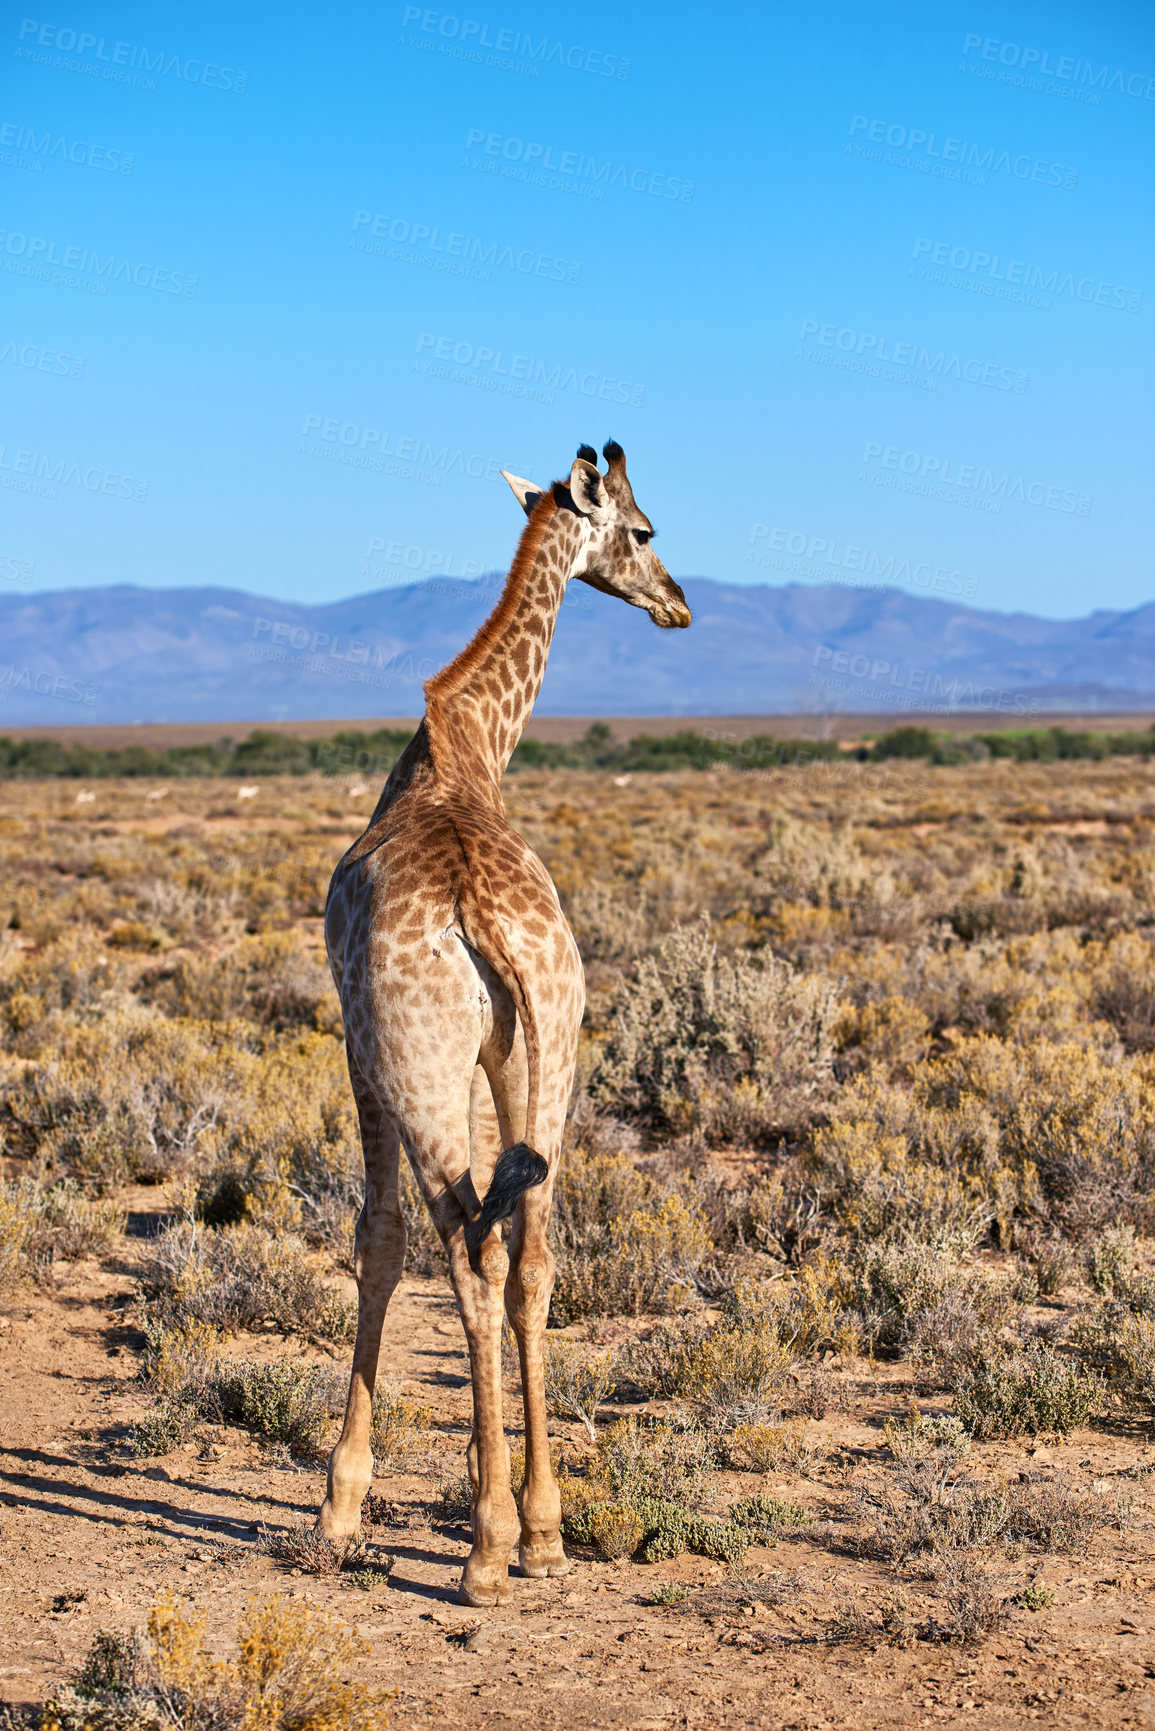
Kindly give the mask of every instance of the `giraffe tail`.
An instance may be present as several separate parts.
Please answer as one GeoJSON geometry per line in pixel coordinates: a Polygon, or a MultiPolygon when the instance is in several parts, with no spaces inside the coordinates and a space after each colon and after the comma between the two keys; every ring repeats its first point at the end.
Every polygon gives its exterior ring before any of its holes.
{"type": "Polygon", "coordinates": [[[494,1225],[511,1217],[525,1191],[545,1181],[549,1170],[547,1161],[525,1142],[519,1142],[504,1150],[498,1157],[490,1184],[477,1216],[465,1224],[464,1235],[470,1266],[476,1274],[479,1270],[480,1247],[494,1225]]]}

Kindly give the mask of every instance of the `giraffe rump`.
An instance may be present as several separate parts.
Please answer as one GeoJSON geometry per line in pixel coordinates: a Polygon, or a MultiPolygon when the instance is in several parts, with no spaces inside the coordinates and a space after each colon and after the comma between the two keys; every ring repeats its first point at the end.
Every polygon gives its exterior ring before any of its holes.
{"type": "Polygon", "coordinates": [[[497,1159],[491,1181],[478,1215],[464,1226],[464,1237],[471,1268],[478,1273],[480,1248],[493,1226],[511,1217],[524,1193],[529,1189],[544,1182],[549,1172],[548,1162],[525,1142],[519,1142],[504,1150],[497,1159]]]}

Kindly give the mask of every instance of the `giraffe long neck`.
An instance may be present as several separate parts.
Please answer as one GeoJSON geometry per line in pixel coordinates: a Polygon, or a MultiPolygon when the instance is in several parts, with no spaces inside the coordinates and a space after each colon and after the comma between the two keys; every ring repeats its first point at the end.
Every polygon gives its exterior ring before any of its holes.
{"type": "Polygon", "coordinates": [[[547,494],[538,504],[524,532],[498,604],[467,647],[426,685],[426,725],[435,771],[443,780],[480,782],[500,800],[500,781],[540,690],[557,617],[580,544],[579,520],[547,494]]]}

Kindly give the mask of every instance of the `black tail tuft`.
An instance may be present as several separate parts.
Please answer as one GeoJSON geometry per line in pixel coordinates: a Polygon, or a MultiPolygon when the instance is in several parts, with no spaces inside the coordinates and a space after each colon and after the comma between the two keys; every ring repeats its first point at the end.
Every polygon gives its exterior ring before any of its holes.
{"type": "Polygon", "coordinates": [[[492,1227],[498,1222],[510,1218],[525,1191],[544,1182],[550,1172],[546,1160],[525,1142],[520,1142],[503,1151],[497,1159],[490,1185],[476,1219],[465,1224],[464,1235],[471,1268],[477,1273],[480,1248],[492,1227]]]}

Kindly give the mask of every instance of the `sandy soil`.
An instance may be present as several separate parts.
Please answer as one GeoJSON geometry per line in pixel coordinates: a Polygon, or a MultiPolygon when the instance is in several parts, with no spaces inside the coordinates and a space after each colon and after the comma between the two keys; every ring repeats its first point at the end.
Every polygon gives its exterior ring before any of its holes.
{"type": "MultiPolygon", "coordinates": [[[[767,1600],[749,1607],[721,1565],[690,1557],[652,1567],[577,1558],[570,1577],[541,1583],[512,1578],[509,1604],[481,1614],[453,1602],[468,1536],[425,1511],[440,1478],[461,1472],[470,1398],[462,1337],[448,1286],[438,1279],[406,1279],[390,1309],[383,1366],[435,1411],[433,1444],[406,1474],[376,1481],[375,1492],[389,1500],[390,1522],[373,1529],[371,1546],[396,1558],[390,1582],[366,1593],[342,1580],[293,1574],[261,1550],[259,1529],[287,1530],[313,1516],[323,1485],[323,1468],[276,1460],[241,1432],[206,1426],[195,1442],[162,1460],[133,1459],[125,1447],[127,1428],[144,1408],[137,1376],[139,1338],[130,1323],[134,1255],[161,1218],[155,1189],[131,1193],[130,1238],[113,1260],[58,1266],[55,1289],[31,1289],[0,1313],[0,1699],[37,1702],[81,1659],[97,1629],[139,1626],[160,1593],[185,1596],[207,1612],[210,1643],[224,1653],[247,1598],[280,1590],[330,1609],[369,1640],[368,1679],[397,1688],[396,1726],[700,1727],[863,1728],[937,1725],[1155,1726],[1155,1610],[1151,1529],[1155,1460],[1139,1435],[1086,1431],[1053,1448],[1001,1443],[978,1452],[1009,1476],[1061,1469],[1102,1495],[1135,1494],[1125,1532],[1109,1526],[1086,1558],[1021,1559],[1009,1567],[1055,1592],[1053,1610],[1015,1613],[1008,1628],[971,1651],[915,1639],[907,1646],[821,1640],[824,1623],[842,1604],[874,1614],[894,1581],[881,1566],[812,1541],[750,1551],[741,1573],[767,1600]],[[646,1602],[660,1580],[703,1589],[675,1611],[646,1602]]],[[[770,1486],[823,1516],[839,1514],[856,1476],[877,1469],[883,1418],[909,1406],[910,1385],[864,1367],[839,1376],[841,1409],[809,1427],[818,1450],[810,1478],[770,1475],[770,1486]]],[[[281,1357],[285,1342],[245,1338],[243,1349],[281,1357]]],[[[723,1475],[719,1494],[751,1490],[750,1476],[723,1475]]],[[[509,1382],[508,1428],[519,1429],[514,1381],[509,1382]]]]}

